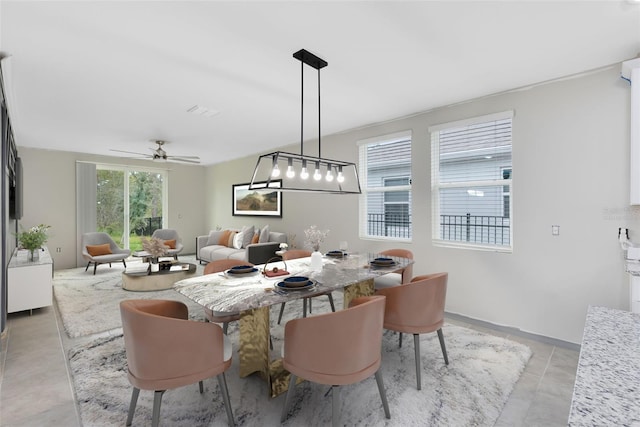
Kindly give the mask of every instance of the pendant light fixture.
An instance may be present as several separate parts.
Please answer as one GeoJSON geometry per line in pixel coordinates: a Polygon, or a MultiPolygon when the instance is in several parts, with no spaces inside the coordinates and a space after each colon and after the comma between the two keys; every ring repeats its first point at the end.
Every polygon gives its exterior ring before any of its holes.
{"type": "Polygon", "coordinates": [[[328,65],[327,62],[306,50],[302,49],[294,53],[293,57],[301,62],[301,112],[300,135],[300,154],[278,151],[262,155],[258,159],[250,184],[248,189],[267,188],[273,188],[279,191],[295,191],[318,192],[337,194],[361,194],[361,190],[356,165],[352,162],[322,158],[321,153],[321,121],[320,70],[328,65]],[[317,70],[318,88],[318,143],[317,156],[308,155],[304,154],[304,65],[309,66],[317,70]]]}

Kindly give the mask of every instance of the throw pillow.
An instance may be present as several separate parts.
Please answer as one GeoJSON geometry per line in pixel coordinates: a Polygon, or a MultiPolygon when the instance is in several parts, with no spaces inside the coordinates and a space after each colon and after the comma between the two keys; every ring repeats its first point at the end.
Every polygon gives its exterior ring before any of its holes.
{"type": "Polygon", "coordinates": [[[234,247],[233,242],[234,244],[234,239],[237,234],[238,233],[234,231],[230,231],[228,241],[225,246],[232,248],[234,247]]]}
{"type": "Polygon", "coordinates": [[[259,242],[260,243],[265,243],[269,241],[269,233],[270,233],[269,229],[269,225],[267,225],[263,227],[260,233],[259,242]]]}
{"type": "Polygon", "coordinates": [[[171,239],[173,240],[164,240],[164,245],[168,246],[171,249],[176,249],[176,239],[171,239]]]}
{"type": "Polygon", "coordinates": [[[219,241],[220,240],[219,235],[217,239],[216,240],[215,235],[218,232],[214,230],[211,230],[209,234],[207,242],[205,246],[217,245],[220,244],[219,241]]]}
{"type": "Polygon", "coordinates": [[[244,232],[240,232],[236,233],[233,239],[232,246],[233,248],[237,249],[241,249],[243,244],[244,236],[244,232]]]}
{"type": "Polygon", "coordinates": [[[96,245],[87,245],[86,248],[88,253],[92,256],[96,256],[112,254],[109,243],[104,243],[106,244],[96,245]]]}
{"type": "Polygon", "coordinates": [[[259,242],[260,233],[258,232],[254,234],[252,240],[251,239],[251,244],[255,244],[259,242]]]}
{"type": "Polygon", "coordinates": [[[252,240],[254,236],[254,226],[246,226],[248,227],[243,227],[243,236],[242,247],[245,248],[250,244],[252,243],[252,240]]]}
{"type": "Polygon", "coordinates": [[[217,243],[219,245],[225,246],[229,246],[229,237],[231,234],[232,233],[231,230],[224,230],[217,243]]]}

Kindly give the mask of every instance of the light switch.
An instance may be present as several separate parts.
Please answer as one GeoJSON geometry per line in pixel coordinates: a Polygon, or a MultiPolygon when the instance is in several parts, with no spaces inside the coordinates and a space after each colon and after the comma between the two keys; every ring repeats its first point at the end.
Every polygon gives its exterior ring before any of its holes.
{"type": "Polygon", "coordinates": [[[554,236],[558,236],[559,234],[559,225],[552,225],[552,235],[554,236]]]}

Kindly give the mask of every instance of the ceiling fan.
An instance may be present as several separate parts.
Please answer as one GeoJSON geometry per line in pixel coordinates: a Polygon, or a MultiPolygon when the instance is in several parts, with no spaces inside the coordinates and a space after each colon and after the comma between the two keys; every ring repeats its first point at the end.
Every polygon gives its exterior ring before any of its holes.
{"type": "Polygon", "coordinates": [[[138,156],[142,156],[142,158],[147,158],[157,162],[164,162],[168,161],[189,163],[198,164],[201,162],[198,156],[181,156],[168,155],[164,149],[163,150],[163,145],[167,144],[169,141],[159,140],[152,140],[150,141],[158,145],[157,148],[150,148],[153,154],[147,154],[127,151],[112,149],[110,151],[137,155],[138,156]]]}

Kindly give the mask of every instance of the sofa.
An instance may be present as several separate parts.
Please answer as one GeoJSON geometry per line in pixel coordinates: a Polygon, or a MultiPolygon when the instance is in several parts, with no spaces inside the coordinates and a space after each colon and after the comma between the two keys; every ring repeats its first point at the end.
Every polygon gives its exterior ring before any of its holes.
{"type": "Polygon", "coordinates": [[[212,230],[209,234],[196,237],[196,257],[201,264],[222,259],[233,259],[247,261],[253,264],[264,264],[271,258],[275,256],[275,252],[278,251],[281,243],[287,243],[287,233],[270,231],[268,225],[260,229],[253,227],[244,227],[240,229],[212,230]]]}

